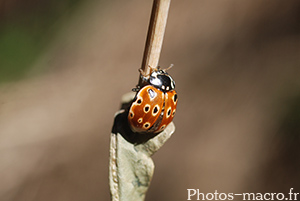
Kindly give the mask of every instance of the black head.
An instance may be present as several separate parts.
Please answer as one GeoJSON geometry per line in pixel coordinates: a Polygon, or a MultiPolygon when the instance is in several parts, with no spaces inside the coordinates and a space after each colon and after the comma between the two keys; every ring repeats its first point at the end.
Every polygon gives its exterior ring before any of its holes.
{"type": "Polygon", "coordinates": [[[170,91],[175,89],[175,82],[169,74],[164,70],[159,69],[154,71],[153,71],[150,76],[149,80],[150,84],[154,86],[164,92],[170,91]]]}

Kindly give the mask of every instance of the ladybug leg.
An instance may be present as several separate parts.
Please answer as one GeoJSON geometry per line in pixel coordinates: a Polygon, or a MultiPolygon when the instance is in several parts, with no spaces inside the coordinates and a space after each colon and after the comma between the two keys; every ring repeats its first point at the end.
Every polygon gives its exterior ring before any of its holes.
{"type": "Polygon", "coordinates": [[[134,92],[138,92],[140,90],[140,86],[137,86],[131,90],[134,92]]]}
{"type": "Polygon", "coordinates": [[[144,77],[146,77],[146,75],[144,71],[140,68],[139,70],[140,74],[144,77]]]}
{"type": "Polygon", "coordinates": [[[156,68],[149,65],[148,64],[149,68],[150,66],[151,72],[158,70],[156,69],[160,69],[160,66],[159,66],[156,68]]]}
{"type": "MultiPolygon", "coordinates": [[[[140,68],[139,71],[141,75],[141,78],[143,82],[147,82],[147,80],[148,80],[144,71],[140,68]]],[[[139,87],[141,86],[136,86],[139,87]]]]}

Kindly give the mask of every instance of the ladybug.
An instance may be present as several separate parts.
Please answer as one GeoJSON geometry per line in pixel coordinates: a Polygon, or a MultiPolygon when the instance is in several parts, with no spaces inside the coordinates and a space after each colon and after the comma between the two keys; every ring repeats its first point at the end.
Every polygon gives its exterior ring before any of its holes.
{"type": "Polygon", "coordinates": [[[172,77],[165,71],[172,67],[172,65],[168,68],[163,70],[159,68],[161,67],[153,68],[151,66],[151,73],[147,79],[144,75],[144,73],[140,68],[141,75],[143,80],[146,84],[142,87],[136,88],[132,90],[137,92],[129,109],[128,116],[128,121],[132,131],[139,133],[158,133],[164,130],[167,126],[173,119],[176,112],[177,103],[178,99],[177,94],[175,90],[175,82],[172,77]]]}

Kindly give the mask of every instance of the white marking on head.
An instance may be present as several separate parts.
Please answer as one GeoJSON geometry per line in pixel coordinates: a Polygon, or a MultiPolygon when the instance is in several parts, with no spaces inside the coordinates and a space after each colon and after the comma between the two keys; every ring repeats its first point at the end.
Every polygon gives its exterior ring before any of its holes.
{"type": "Polygon", "coordinates": [[[162,83],[160,79],[156,78],[152,80],[151,83],[156,86],[160,86],[162,83]]]}
{"type": "Polygon", "coordinates": [[[156,78],[157,76],[157,72],[155,71],[153,71],[151,75],[152,76],[156,78]]]}
{"type": "Polygon", "coordinates": [[[173,80],[171,80],[171,88],[174,89],[175,88],[173,80]]]}

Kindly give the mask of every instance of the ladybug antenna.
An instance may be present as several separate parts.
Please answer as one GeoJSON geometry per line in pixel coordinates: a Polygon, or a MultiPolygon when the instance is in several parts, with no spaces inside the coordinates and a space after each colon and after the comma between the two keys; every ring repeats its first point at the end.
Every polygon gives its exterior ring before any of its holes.
{"type": "Polygon", "coordinates": [[[166,71],[170,69],[175,65],[173,64],[172,64],[167,68],[162,70],[166,71]]]}

